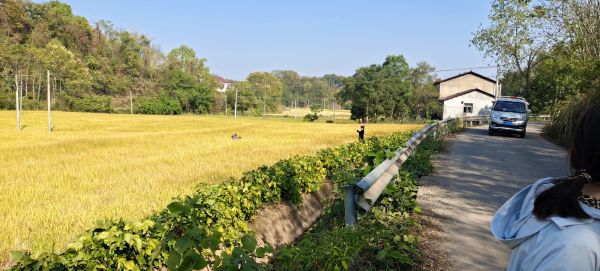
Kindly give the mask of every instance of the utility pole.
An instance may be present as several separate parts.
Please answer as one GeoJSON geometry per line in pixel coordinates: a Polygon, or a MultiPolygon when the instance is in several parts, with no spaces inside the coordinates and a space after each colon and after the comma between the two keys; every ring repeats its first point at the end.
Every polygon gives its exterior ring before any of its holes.
{"type": "Polygon", "coordinates": [[[20,131],[20,105],[19,92],[18,77],[16,73],[15,74],[15,87],[16,85],[15,96],[15,105],[17,121],[17,131],[20,131]]]}
{"type": "Polygon", "coordinates": [[[18,79],[19,81],[19,109],[21,113],[23,110],[23,79],[22,81],[23,75],[21,74],[18,79]]]}
{"type": "Polygon", "coordinates": [[[294,112],[294,117],[296,120],[297,116],[297,110],[296,112],[297,106],[297,99],[294,99],[294,106],[293,104],[294,112]]]}
{"type": "Polygon", "coordinates": [[[237,105],[238,95],[238,91],[236,87],[235,93],[235,97],[234,112],[234,119],[237,119],[237,105]]]}
{"type": "Polygon", "coordinates": [[[51,126],[51,98],[50,79],[50,73],[48,69],[47,72],[47,100],[48,118],[48,132],[50,132],[52,131],[51,126]]]}
{"type": "Polygon", "coordinates": [[[228,109],[227,96],[226,92],[224,93],[225,97],[225,116],[229,115],[228,114],[228,109]]]}
{"type": "Polygon", "coordinates": [[[129,91],[130,101],[130,114],[133,114],[133,107],[132,96],[132,92],[130,87],[129,91]]]}
{"type": "Polygon", "coordinates": [[[336,117],[336,114],[335,101],[332,102],[333,112],[333,118],[335,121],[336,117]]]}
{"type": "Polygon", "coordinates": [[[499,69],[499,65],[495,66],[497,67],[496,80],[495,90],[496,94],[495,92],[495,96],[497,99],[500,95],[499,84],[499,76],[500,72],[499,69]]]}

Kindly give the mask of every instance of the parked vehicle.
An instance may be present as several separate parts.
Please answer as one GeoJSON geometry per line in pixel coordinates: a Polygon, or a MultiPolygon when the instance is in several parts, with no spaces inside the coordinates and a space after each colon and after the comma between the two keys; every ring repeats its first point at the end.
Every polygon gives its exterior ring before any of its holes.
{"type": "Polygon", "coordinates": [[[488,132],[489,135],[493,135],[498,132],[517,133],[521,138],[525,138],[529,111],[527,103],[524,98],[518,97],[504,97],[504,96],[495,100],[491,110],[488,132]]]}

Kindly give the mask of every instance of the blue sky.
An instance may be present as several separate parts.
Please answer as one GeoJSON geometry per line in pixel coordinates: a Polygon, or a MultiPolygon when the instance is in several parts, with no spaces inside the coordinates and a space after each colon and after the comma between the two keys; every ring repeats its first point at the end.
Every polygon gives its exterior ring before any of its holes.
{"type": "MultiPolygon", "coordinates": [[[[85,16],[92,23],[102,19],[111,21],[119,28],[145,34],[165,52],[182,44],[192,47],[200,57],[205,58],[212,73],[231,79],[242,80],[252,71],[270,71],[280,69],[291,69],[308,76],[319,76],[329,73],[352,75],[357,68],[376,63],[382,63],[386,56],[392,54],[403,54],[411,66],[423,60],[440,69],[486,66],[490,64],[469,42],[479,25],[486,22],[490,3],[484,0],[445,1],[422,0],[418,1],[366,0],[277,1],[271,0],[167,1],[148,0],[144,1],[104,0],[100,1],[78,0],[66,0],[72,7],[75,14],[85,16]]],[[[486,69],[477,71],[489,76],[495,76],[495,69],[486,69]]],[[[451,76],[461,71],[438,73],[442,77],[451,76]]]]}

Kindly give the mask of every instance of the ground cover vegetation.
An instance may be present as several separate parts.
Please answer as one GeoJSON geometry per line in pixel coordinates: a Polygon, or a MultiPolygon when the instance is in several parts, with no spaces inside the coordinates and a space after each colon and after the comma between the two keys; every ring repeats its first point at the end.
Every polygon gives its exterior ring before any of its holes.
{"type": "MultiPolygon", "coordinates": [[[[323,180],[349,168],[362,169],[374,165],[379,153],[397,149],[412,135],[405,132],[379,137],[372,137],[363,142],[348,143],[339,147],[326,148],[313,155],[301,155],[281,160],[269,166],[262,166],[219,184],[200,184],[191,195],[178,197],[159,212],[139,220],[127,221],[122,219],[100,223],[83,234],[62,253],[42,253],[33,258],[29,252],[13,252],[12,256],[16,263],[11,270],[104,270],[144,270],[165,266],[172,270],[186,270],[199,269],[208,266],[213,270],[261,270],[266,268],[253,261],[271,250],[265,247],[257,247],[247,223],[258,209],[268,204],[284,201],[299,203],[301,194],[316,191],[323,180]]],[[[306,124],[311,127],[319,124],[306,124]]],[[[331,127],[332,123],[322,125],[331,127]]]]}
{"type": "MultiPolygon", "coordinates": [[[[270,264],[270,268],[274,270],[407,270],[419,263],[420,256],[416,246],[419,237],[410,234],[410,229],[418,225],[412,216],[420,210],[416,203],[416,198],[418,187],[418,181],[422,176],[430,173],[433,169],[430,158],[432,154],[442,148],[442,139],[427,138],[417,149],[413,156],[407,160],[399,173],[386,188],[380,199],[369,213],[359,213],[358,222],[354,227],[345,227],[344,222],[344,213],[343,192],[338,188],[348,183],[356,183],[364,174],[364,167],[339,172],[331,177],[338,187],[333,198],[320,220],[296,243],[278,249],[273,260],[270,264]]],[[[378,153],[370,153],[374,159],[371,166],[378,164],[378,153]]],[[[385,156],[385,151],[379,151],[380,155],[385,156]]]]}
{"type": "Polygon", "coordinates": [[[573,129],[582,112],[594,104],[600,103],[600,38],[598,30],[600,26],[600,2],[591,0],[572,0],[568,1],[552,0],[539,1],[495,0],[492,4],[489,17],[490,22],[475,32],[472,43],[486,55],[500,64],[503,70],[503,94],[524,96],[530,102],[533,113],[549,113],[552,117],[551,123],[546,128],[546,132],[560,143],[566,145],[570,143],[573,129]]]}

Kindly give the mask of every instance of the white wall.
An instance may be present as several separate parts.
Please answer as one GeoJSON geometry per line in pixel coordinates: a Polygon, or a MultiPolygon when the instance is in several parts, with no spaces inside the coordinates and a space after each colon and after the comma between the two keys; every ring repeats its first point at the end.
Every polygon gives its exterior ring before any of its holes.
{"type": "Polygon", "coordinates": [[[230,84],[231,83],[223,83],[223,87],[222,88],[218,88],[217,91],[222,93],[226,92],[230,84]]]}
{"type": "Polygon", "coordinates": [[[473,91],[463,95],[444,101],[443,110],[443,119],[449,119],[447,118],[457,117],[468,116],[489,115],[494,98],[477,91],[473,91]],[[464,103],[473,103],[473,112],[470,114],[463,114],[464,103]]]}
{"type": "Polygon", "coordinates": [[[438,99],[443,99],[452,95],[468,90],[476,88],[489,93],[493,95],[495,94],[495,83],[489,81],[477,76],[470,74],[465,74],[465,75],[440,83],[439,88],[440,94],[438,99]]]}

